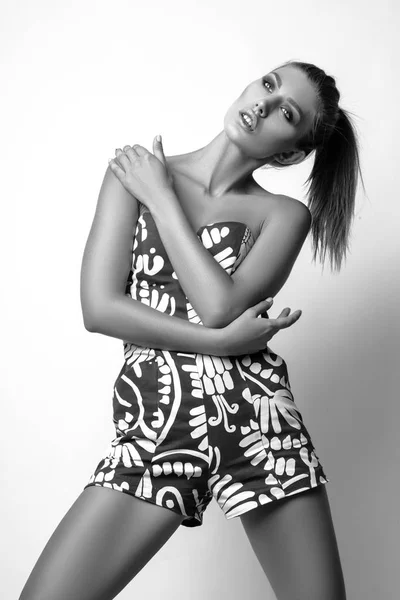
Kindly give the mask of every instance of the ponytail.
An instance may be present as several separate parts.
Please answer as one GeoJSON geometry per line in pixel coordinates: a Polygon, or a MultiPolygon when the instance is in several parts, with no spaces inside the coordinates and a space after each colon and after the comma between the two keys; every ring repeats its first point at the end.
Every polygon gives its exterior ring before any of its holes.
{"type": "Polygon", "coordinates": [[[308,192],[308,203],[312,218],[311,233],[314,247],[313,260],[315,262],[318,251],[321,262],[325,261],[327,249],[329,249],[331,269],[335,268],[340,271],[342,260],[346,258],[349,247],[350,234],[355,212],[355,199],[359,171],[362,179],[359,160],[357,134],[348,116],[347,112],[339,107],[337,120],[332,130],[326,129],[322,134],[322,140],[315,150],[315,158],[312,170],[304,185],[310,184],[308,192]]]}
{"type": "Polygon", "coordinates": [[[359,173],[365,191],[360,165],[358,136],[348,112],[339,107],[340,95],[335,79],[314,64],[290,60],[276,68],[288,66],[297,68],[304,72],[315,88],[318,100],[318,110],[310,131],[298,142],[297,148],[305,151],[306,157],[315,151],[315,159],[311,173],[304,185],[310,184],[307,201],[312,217],[311,231],[314,250],[313,255],[314,263],[318,252],[322,264],[329,250],[331,269],[340,270],[343,261],[346,257],[349,246],[350,234],[355,212],[355,199],[359,173]]]}

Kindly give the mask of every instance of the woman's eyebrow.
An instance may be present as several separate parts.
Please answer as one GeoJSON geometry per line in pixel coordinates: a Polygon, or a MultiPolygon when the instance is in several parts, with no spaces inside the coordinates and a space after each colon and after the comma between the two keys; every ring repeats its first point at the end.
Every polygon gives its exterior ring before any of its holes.
{"type": "MultiPolygon", "coordinates": [[[[300,119],[304,119],[304,114],[299,105],[290,97],[288,97],[288,100],[294,107],[298,112],[300,116],[300,119]]],[[[281,88],[282,84],[282,80],[280,76],[277,72],[273,71],[270,72],[275,76],[277,82],[278,88],[281,88]]]]}

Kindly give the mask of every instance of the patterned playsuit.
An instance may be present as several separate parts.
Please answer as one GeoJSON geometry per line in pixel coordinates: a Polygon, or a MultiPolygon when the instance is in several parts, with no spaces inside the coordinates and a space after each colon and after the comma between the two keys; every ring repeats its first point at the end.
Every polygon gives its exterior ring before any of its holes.
{"type": "MultiPolygon", "coordinates": [[[[202,525],[204,512],[213,497],[228,520],[263,505],[328,482],[291,391],[286,362],[269,347],[257,353],[226,357],[190,352],[155,349],[124,342],[124,363],[113,387],[113,419],[116,435],[85,486],[105,486],[167,508],[184,517],[182,525],[190,527],[202,525]]],[[[140,204],[140,212],[133,240],[131,269],[126,287],[126,294],[162,312],[202,325],[201,321],[182,289],[161,240],[155,222],[147,208],[140,204]]],[[[254,239],[250,229],[243,223],[236,221],[222,221],[203,226],[196,232],[204,246],[229,275],[235,271],[252,247],[254,239]]]]}

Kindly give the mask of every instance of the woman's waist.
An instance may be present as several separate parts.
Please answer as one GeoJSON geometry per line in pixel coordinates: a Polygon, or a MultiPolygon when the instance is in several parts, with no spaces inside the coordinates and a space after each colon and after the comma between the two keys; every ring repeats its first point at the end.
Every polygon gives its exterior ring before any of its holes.
{"type": "Polygon", "coordinates": [[[230,363],[230,362],[241,361],[250,363],[256,360],[264,354],[269,354],[272,350],[268,346],[264,349],[250,355],[247,353],[231,355],[222,355],[183,350],[175,350],[156,348],[149,346],[141,346],[127,341],[123,341],[123,346],[125,362],[132,363],[138,361],[154,361],[159,355],[164,357],[167,353],[174,359],[180,358],[185,356],[194,358],[196,357],[201,361],[205,361],[210,360],[214,362],[219,361],[230,363]]]}

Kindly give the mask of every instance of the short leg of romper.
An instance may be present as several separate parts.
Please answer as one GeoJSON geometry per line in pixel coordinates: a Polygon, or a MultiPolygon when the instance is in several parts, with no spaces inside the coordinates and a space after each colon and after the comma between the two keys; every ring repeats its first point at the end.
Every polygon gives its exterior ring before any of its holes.
{"type": "Polygon", "coordinates": [[[300,412],[295,403],[291,390],[286,362],[268,347],[263,352],[237,357],[212,357],[213,369],[207,363],[203,368],[201,362],[210,358],[198,358],[199,371],[219,373],[218,384],[213,385],[211,378],[205,380],[204,392],[208,397],[207,405],[208,435],[211,454],[209,489],[227,519],[232,519],[260,506],[310,489],[330,482],[326,476],[300,412]]]}
{"type": "Polygon", "coordinates": [[[84,488],[91,486],[104,486],[166,508],[177,514],[185,517],[181,524],[187,527],[202,526],[204,512],[213,498],[207,486],[208,464],[208,451],[198,452],[197,442],[190,434],[191,430],[187,422],[195,415],[205,414],[202,399],[192,397],[190,383],[182,385],[182,373],[179,377],[180,384],[175,391],[172,403],[159,410],[164,396],[159,393],[160,388],[157,382],[167,371],[176,369],[177,357],[168,365],[168,358],[155,353],[154,360],[146,360],[134,367],[124,364],[114,384],[113,399],[113,420],[117,435],[106,449],[104,456],[97,465],[84,488]],[[161,433],[164,429],[168,417],[174,416],[173,426],[168,428],[168,436],[161,441],[161,433]],[[179,412],[175,409],[179,397],[179,412]]]}

